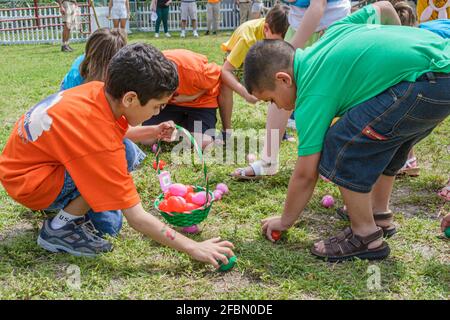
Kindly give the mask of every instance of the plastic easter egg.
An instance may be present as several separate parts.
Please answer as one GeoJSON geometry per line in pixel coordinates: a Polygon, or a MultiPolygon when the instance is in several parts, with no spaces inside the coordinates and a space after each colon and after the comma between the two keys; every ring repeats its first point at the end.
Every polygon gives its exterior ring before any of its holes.
{"type": "Polygon", "coordinates": [[[164,199],[166,200],[171,196],[173,195],[168,191],[167,190],[164,194],[164,199]]]}
{"type": "Polygon", "coordinates": [[[187,203],[192,203],[192,199],[195,194],[194,192],[188,192],[184,197],[187,203]]]}
{"type": "MultiPolygon", "coordinates": [[[[161,160],[159,160],[159,169],[162,170],[163,170],[163,169],[165,166],[166,165],[165,161],[161,160]]],[[[154,161],[153,164],[153,169],[156,170],[157,170],[156,163],[156,161],[154,161]]]]}
{"type": "Polygon", "coordinates": [[[223,183],[219,183],[216,187],[216,190],[220,190],[223,194],[225,194],[229,193],[229,190],[227,185],[223,183]]]}
{"type": "Polygon", "coordinates": [[[179,183],[175,183],[171,185],[170,185],[169,189],[168,189],[171,194],[175,196],[178,196],[183,197],[186,195],[187,191],[187,189],[185,185],[179,183]]]}
{"type": "Polygon", "coordinates": [[[220,260],[219,262],[219,266],[220,264],[219,270],[224,272],[227,271],[231,270],[235,265],[237,261],[237,257],[235,256],[233,256],[228,259],[228,264],[224,265],[220,260]]]}
{"type": "Polygon", "coordinates": [[[447,227],[444,232],[445,236],[448,238],[450,238],[450,227],[447,227]]]}
{"type": "Polygon", "coordinates": [[[192,185],[188,185],[186,186],[187,190],[187,193],[194,193],[194,187],[192,185]]]}
{"type": "Polygon", "coordinates": [[[169,212],[168,208],[168,204],[167,200],[164,200],[160,202],[159,207],[160,210],[165,212],[169,212]]]}
{"type": "Polygon", "coordinates": [[[200,208],[200,206],[193,203],[186,203],[185,210],[186,212],[190,212],[199,208],[200,208]]]}
{"type": "Polygon", "coordinates": [[[204,191],[200,191],[202,192],[195,193],[192,197],[192,203],[196,204],[200,206],[203,206],[206,202],[206,192],[204,191]]]}
{"type": "Polygon", "coordinates": [[[200,231],[197,225],[191,225],[193,226],[185,227],[182,229],[182,232],[192,234],[196,234],[200,232],[200,231]]]}
{"type": "Polygon", "coordinates": [[[321,202],[323,207],[328,208],[330,208],[334,206],[334,199],[331,195],[327,195],[323,197],[321,202]]]}
{"type": "Polygon", "coordinates": [[[152,152],[155,153],[156,153],[158,148],[157,144],[153,144],[152,147],[152,152]]]}
{"type": "Polygon", "coordinates": [[[223,195],[222,191],[218,190],[216,190],[214,192],[213,191],[214,199],[218,201],[219,200],[221,200],[223,195]]]}
{"type": "Polygon", "coordinates": [[[179,196],[172,196],[168,198],[167,202],[168,206],[168,210],[171,212],[184,212],[186,207],[186,203],[185,199],[179,196]]]}
{"type": "Polygon", "coordinates": [[[280,232],[282,231],[274,230],[271,232],[271,236],[273,240],[278,241],[281,237],[282,233],[280,232]]]}

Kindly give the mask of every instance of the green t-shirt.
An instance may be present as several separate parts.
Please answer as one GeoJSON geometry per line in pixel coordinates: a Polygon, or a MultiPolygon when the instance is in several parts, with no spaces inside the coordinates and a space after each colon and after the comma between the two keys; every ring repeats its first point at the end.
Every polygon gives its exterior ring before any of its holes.
{"type": "Polygon", "coordinates": [[[450,41],[442,38],[428,31],[417,28],[398,26],[389,26],[377,24],[379,17],[374,7],[370,5],[362,9],[330,26],[319,42],[304,50],[297,49],[294,59],[294,76],[297,87],[295,118],[299,139],[298,156],[307,156],[321,151],[326,133],[333,119],[344,114],[353,107],[376,96],[390,87],[402,81],[413,82],[421,75],[429,71],[450,73],[450,41]]]}

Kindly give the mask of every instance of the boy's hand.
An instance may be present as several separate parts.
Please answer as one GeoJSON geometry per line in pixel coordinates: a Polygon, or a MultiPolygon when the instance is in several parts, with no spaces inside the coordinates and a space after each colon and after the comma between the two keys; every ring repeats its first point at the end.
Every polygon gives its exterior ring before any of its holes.
{"type": "Polygon", "coordinates": [[[218,260],[219,260],[224,264],[228,264],[228,260],[227,256],[231,257],[235,255],[231,249],[235,247],[231,242],[227,241],[223,241],[219,238],[214,238],[202,242],[198,242],[191,252],[189,252],[192,257],[196,260],[203,262],[212,264],[216,269],[220,267],[218,260]]]}
{"type": "Polygon", "coordinates": [[[171,142],[174,141],[175,123],[172,121],[168,121],[162,123],[157,126],[158,128],[158,133],[157,137],[163,141],[167,142],[171,142]]]}
{"type": "Polygon", "coordinates": [[[450,213],[448,214],[442,219],[441,224],[441,231],[444,232],[446,228],[450,227],[450,213]]]}
{"type": "Polygon", "coordinates": [[[266,218],[261,221],[263,234],[265,234],[268,239],[273,242],[275,242],[275,241],[272,237],[272,231],[284,231],[288,229],[289,227],[283,224],[280,216],[276,216],[274,217],[266,218]]]}

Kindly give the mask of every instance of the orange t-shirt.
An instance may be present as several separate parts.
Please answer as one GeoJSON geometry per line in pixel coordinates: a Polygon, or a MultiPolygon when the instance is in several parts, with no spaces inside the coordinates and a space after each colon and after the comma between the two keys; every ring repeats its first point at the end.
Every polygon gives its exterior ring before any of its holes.
{"type": "Polygon", "coordinates": [[[176,49],[162,51],[165,57],[173,62],[177,65],[179,80],[179,86],[176,91],[180,95],[194,95],[203,90],[207,90],[205,94],[193,101],[180,103],[168,102],[171,104],[181,106],[203,108],[218,108],[218,101],[217,99],[220,92],[220,87],[221,67],[214,63],[208,63],[208,59],[206,56],[183,49],[176,49]]]}
{"type": "Polygon", "coordinates": [[[19,119],[14,128],[0,158],[0,180],[10,196],[18,202],[27,207],[36,210],[47,208],[55,201],[63,186],[65,171],[68,171],[80,193],[94,211],[117,210],[131,207],[141,202],[132,178],[128,172],[123,139],[129,125],[125,118],[115,119],[104,93],[104,84],[100,82],[90,82],[86,84],[48,97],[32,108],[19,119]]]}

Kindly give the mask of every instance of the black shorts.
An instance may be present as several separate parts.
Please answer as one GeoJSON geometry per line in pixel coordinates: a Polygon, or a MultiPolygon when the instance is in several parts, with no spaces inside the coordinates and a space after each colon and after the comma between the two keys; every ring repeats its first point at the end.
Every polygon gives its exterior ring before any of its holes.
{"type": "MultiPolygon", "coordinates": [[[[144,122],[143,125],[157,125],[163,122],[170,121],[174,121],[174,123],[186,129],[190,132],[203,133],[211,129],[215,130],[217,120],[216,115],[216,108],[200,108],[184,107],[172,105],[167,105],[159,114],[144,122]]],[[[209,135],[213,136],[212,131],[209,135]]]]}

